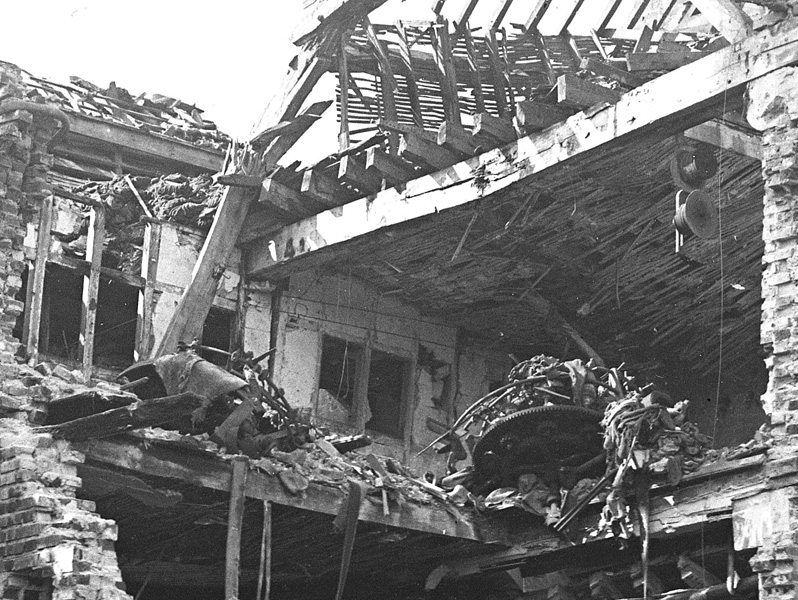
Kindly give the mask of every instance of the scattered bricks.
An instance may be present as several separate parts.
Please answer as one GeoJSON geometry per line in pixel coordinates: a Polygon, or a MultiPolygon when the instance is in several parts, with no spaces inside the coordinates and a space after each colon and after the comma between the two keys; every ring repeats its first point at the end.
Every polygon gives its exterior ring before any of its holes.
{"type": "Polygon", "coordinates": [[[24,385],[25,384],[18,380],[8,380],[3,385],[3,391],[7,394],[11,396],[28,396],[30,392],[29,393],[29,388],[24,385]]]}
{"type": "Polygon", "coordinates": [[[10,436],[6,436],[0,435],[0,446],[6,446],[1,448],[0,449],[0,461],[4,461],[16,457],[24,455],[32,456],[35,450],[35,446],[24,445],[16,443],[18,441],[10,436]]]}
{"type": "Polygon", "coordinates": [[[0,500],[19,498],[23,498],[40,491],[40,485],[36,483],[25,482],[23,483],[13,484],[0,487],[0,500]]]}
{"type": "Polygon", "coordinates": [[[85,461],[85,454],[81,452],[74,450],[69,449],[65,449],[60,451],[60,460],[62,464],[69,465],[74,465],[83,464],[85,461]]]}
{"type": "Polygon", "coordinates": [[[53,363],[43,362],[38,364],[34,367],[35,371],[39,372],[41,374],[46,376],[50,376],[53,372],[53,363]]]}
{"type": "Polygon", "coordinates": [[[74,378],[72,372],[62,365],[58,364],[53,369],[52,373],[54,376],[59,378],[70,383],[75,383],[74,378]]]}

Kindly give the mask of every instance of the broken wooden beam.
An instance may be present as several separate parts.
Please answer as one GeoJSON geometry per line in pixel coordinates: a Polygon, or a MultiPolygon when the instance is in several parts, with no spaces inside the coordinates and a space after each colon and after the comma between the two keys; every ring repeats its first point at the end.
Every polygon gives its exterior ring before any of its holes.
{"type": "Polygon", "coordinates": [[[292,127],[284,131],[278,136],[268,145],[265,156],[265,161],[267,169],[272,169],[277,163],[296,143],[324,113],[332,103],[332,101],[321,101],[313,104],[299,114],[292,122],[292,127]]]}
{"type": "Polygon", "coordinates": [[[263,502],[262,529],[259,572],[256,596],[256,600],[269,600],[270,596],[272,576],[272,511],[271,502],[264,500],[263,502]]]}
{"type": "Polygon", "coordinates": [[[157,267],[159,260],[162,227],[160,223],[146,222],[142,249],[141,270],[141,276],[144,281],[144,287],[138,292],[137,312],[138,316],[136,333],[135,352],[136,361],[144,360],[150,357],[153,346],[153,317],[156,302],[155,289],[157,281],[157,267]]]}
{"type": "Polygon", "coordinates": [[[366,169],[365,164],[361,163],[360,158],[352,155],[347,155],[340,158],[338,173],[338,179],[346,182],[360,190],[364,195],[379,192],[382,188],[382,178],[377,174],[372,171],[366,169]]]}
{"type": "Polygon", "coordinates": [[[674,70],[689,64],[707,56],[709,53],[701,51],[692,51],[690,52],[644,53],[633,52],[626,56],[628,71],[674,70]]]}
{"type": "Polygon", "coordinates": [[[246,219],[250,203],[256,196],[257,192],[251,188],[227,187],[225,191],[193,272],[191,281],[184,291],[176,309],[158,346],[156,356],[174,352],[181,341],[189,343],[200,336],[204,322],[214,298],[218,284],[231,257],[233,249],[246,219]]]}
{"type": "Polygon", "coordinates": [[[487,113],[480,113],[474,116],[474,126],[472,131],[472,135],[481,141],[486,138],[494,142],[490,145],[504,144],[517,139],[517,135],[511,124],[506,120],[487,113]]]}
{"type": "Polygon", "coordinates": [[[559,122],[563,121],[571,115],[571,112],[560,107],[532,100],[517,102],[516,109],[516,118],[519,126],[528,131],[537,131],[559,122]]]}
{"type": "Polygon", "coordinates": [[[91,497],[104,496],[113,493],[118,493],[128,496],[149,507],[162,509],[172,507],[182,501],[183,497],[181,493],[173,490],[155,488],[140,478],[135,476],[116,472],[106,468],[101,468],[84,464],[77,464],[77,475],[82,479],[81,492],[91,497]]]}
{"type": "Polygon", "coordinates": [[[335,214],[328,212],[288,226],[272,237],[277,253],[273,255],[265,248],[253,248],[246,258],[246,271],[250,276],[273,277],[299,267],[300,261],[320,265],[336,258],[346,247],[348,241],[381,229],[465,205],[499,193],[514,184],[530,180],[549,168],[561,168],[577,157],[618,147],[644,138],[649,145],[706,120],[708,114],[721,108],[726,98],[738,99],[743,87],[750,81],[798,61],[798,19],[792,18],[759,32],[739,44],[722,49],[677,71],[667,73],[623,95],[618,103],[579,113],[559,124],[511,143],[506,147],[481,154],[446,170],[446,181],[458,181],[456,186],[441,183],[441,175],[421,177],[408,183],[403,190],[388,189],[374,197],[349,203],[335,214]],[[314,244],[304,253],[287,258],[283,251],[289,240],[312,239],[314,244]]]}
{"type": "Polygon", "coordinates": [[[691,0],[692,4],[700,11],[701,15],[725,37],[731,43],[739,42],[752,34],[754,30],[753,21],[743,10],[740,4],[731,0],[691,0]]]}
{"type": "Polygon", "coordinates": [[[557,100],[559,104],[580,109],[587,108],[604,102],[613,104],[619,101],[621,97],[621,93],[617,91],[582,79],[574,75],[567,73],[560,76],[557,80],[557,100]]]}
{"type": "Polygon", "coordinates": [[[145,427],[152,427],[176,420],[191,413],[205,402],[205,398],[191,392],[186,392],[178,395],[149,400],[140,400],[132,404],[59,424],[40,427],[33,429],[38,433],[50,433],[53,437],[75,441],[81,441],[100,438],[124,431],[145,427]]]}
{"type": "Polygon", "coordinates": [[[593,58],[584,58],[581,62],[581,68],[589,71],[594,74],[612,79],[629,88],[633,88],[638,87],[644,83],[643,79],[625,70],[619,68],[600,60],[593,58]]]}

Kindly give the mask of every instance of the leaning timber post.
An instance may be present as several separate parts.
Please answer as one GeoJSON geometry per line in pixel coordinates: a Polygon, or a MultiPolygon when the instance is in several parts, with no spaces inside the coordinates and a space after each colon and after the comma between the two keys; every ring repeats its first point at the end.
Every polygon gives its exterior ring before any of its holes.
{"type": "MultiPolygon", "coordinates": [[[[747,117],[752,126],[762,131],[762,170],[764,186],[763,237],[765,245],[763,257],[761,341],[767,353],[766,364],[769,371],[768,387],[762,398],[763,406],[772,423],[776,446],[769,454],[772,480],[795,462],[798,448],[798,86],[794,85],[798,77],[798,68],[786,67],[749,83],[747,117]]],[[[767,491],[753,497],[736,501],[734,507],[735,549],[758,548],[751,561],[752,569],[759,574],[761,599],[796,598],[798,591],[798,484],[790,485],[767,491]]]]}
{"type": "Polygon", "coordinates": [[[232,458],[232,473],[226,549],[225,586],[225,600],[239,600],[239,581],[241,542],[245,503],[245,494],[248,464],[247,456],[237,455],[232,458]]]}

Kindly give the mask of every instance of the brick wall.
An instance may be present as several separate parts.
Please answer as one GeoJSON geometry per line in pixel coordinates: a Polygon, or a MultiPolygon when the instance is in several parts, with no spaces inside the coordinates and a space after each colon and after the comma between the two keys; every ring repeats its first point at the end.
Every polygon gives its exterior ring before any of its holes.
{"type": "Polygon", "coordinates": [[[125,592],[114,549],[117,532],[115,523],[96,514],[93,502],[75,498],[82,481],[77,475],[77,465],[83,462],[85,456],[71,448],[69,442],[53,439],[49,434],[35,434],[23,420],[3,419],[0,423],[0,592],[3,598],[51,598],[55,600],[121,600],[131,598],[125,592]]]}
{"type": "MultiPolygon", "coordinates": [[[[52,190],[47,180],[48,169],[52,164],[52,155],[48,152],[47,143],[56,131],[57,124],[49,117],[35,116],[27,111],[18,110],[0,114],[0,362],[11,363],[19,348],[19,340],[13,337],[12,332],[24,309],[24,302],[19,298],[25,264],[23,241],[28,223],[38,223],[41,199],[52,190]]],[[[18,68],[7,63],[0,63],[0,106],[7,99],[25,99],[19,84],[20,73],[18,68]]]]}

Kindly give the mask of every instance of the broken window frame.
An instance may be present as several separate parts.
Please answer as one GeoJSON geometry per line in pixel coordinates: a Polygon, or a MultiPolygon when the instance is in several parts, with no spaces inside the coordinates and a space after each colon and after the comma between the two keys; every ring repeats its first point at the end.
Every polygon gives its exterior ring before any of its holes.
{"type": "MultiPolygon", "coordinates": [[[[40,336],[45,298],[44,294],[47,265],[54,265],[83,274],[81,324],[78,332],[80,347],[80,368],[86,382],[101,371],[94,363],[94,345],[99,285],[101,274],[138,290],[137,312],[133,359],[138,362],[149,357],[153,349],[153,313],[160,291],[157,276],[162,223],[151,219],[146,223],[140,276],[102,267],[102,252],[105,239],[105,205],[97,200],[70,194],[68,199],[90,208],[89,230],[87,236],[87,251],[85,259],[69,258],[50,253],[55,206],[52,194],[43,199],[37,228],[35,257],[28,259],[28,272],[22,333],[22,344],[28,361],[37,362],[44,358],[53,358],[61,362],[63,357],[45,355],[40,350],[40,336]]],[[[231,342],[233,338],[232,328],[237,321],[234,316],[231,320],[231,342]]]]}
{"type": "MultiPolygon", "coordinates": [[[[324,338],[337,340],[346,343],[348,348],[353,349],[357,352],[353,402],[350,411],[349,421],[360,431],[367,433],[378,441],[389,442],[398,440],[404,443],[408,441],[410,428],[409,421],[411,413],[410,401],[414,393],[414,374],[416,366],[416,356],[414,352],[376,343],[368,339],[359,339],[343,334],[339,331],[322,331],[319,337],[319,355],[316,378],[316,389],[321,391],[324,338]],[[372,374],[372,355],[377,352],[383,353],[402,363],[404,367],[402,377],[399,405],[398,429],[390,432],[366,426],[370,419],[366,418],[370,411],[369,394],[369,384],[372,374]]],[[[316,405],[318,411],[318,399],[316,405]]]]}

